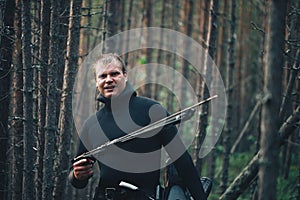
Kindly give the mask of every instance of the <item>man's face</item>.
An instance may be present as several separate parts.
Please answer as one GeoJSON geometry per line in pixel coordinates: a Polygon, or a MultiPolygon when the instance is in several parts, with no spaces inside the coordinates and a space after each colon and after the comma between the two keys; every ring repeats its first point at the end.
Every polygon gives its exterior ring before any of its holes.
{"type": "Polygon", "coordinates": [[[105,66],[99,64],[95,66],[96,72],[96,81],[97,87],[99,91],[103,96],[107,98],[111,98],[113,96],[117,96],[125,89],[126,85],[127,78],[127,74],[122,72],[122,68],[118,65],[120,63],[113,62],[105,66]]]}

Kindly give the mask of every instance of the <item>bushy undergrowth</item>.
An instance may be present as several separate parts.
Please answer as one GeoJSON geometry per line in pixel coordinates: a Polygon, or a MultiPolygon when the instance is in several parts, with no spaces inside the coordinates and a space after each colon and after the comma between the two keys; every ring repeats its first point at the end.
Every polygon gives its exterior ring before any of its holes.
{"type": "MultiPolygon", "coordinates": [[[[279,173],[277,181],[277,200],[297,200],[297,179],[298,169],[296,164],[297,162],[295,157],[289,170],[289,174],[288,178],[284,179],[281,171],[277,172],[279,173]]],[[[235,153],[231,156],[230,160],[229,177],[229,185],[239,174],[249,162],[253,158],[253,154],[246,152],[242,153],[235,153]]],[[[216,161],[216,176],[214,180],[214,183],[212,191],[209,197],[209,200],[218,200],[221,195],[219,186],[221,178],[220,179],[222,162],[219,156],[216,161]]],[[[237,200],[247,200],[251,199],[254,194],[256,188],[257,178],[251,182],[249,186],[240,196],[237,200]]],[[[202,175],[207,175],[206,169],[207,169],[205,161],[204,160],[203,166],[204,166],[202,175]]]]}

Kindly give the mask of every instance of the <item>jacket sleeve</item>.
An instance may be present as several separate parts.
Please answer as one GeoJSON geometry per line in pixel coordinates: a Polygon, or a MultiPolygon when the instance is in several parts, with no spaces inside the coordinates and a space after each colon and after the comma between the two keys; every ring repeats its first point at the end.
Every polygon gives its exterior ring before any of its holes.
{"type": "Polygon", "coordinates": [[[206,200],[207,198],[204,192],[204,191],[200,178],[192,161],[192,159],[190,155],[187,151],[180,137],[177,133],[177,128],[174,126],[170,126],[172,127],[167,127],[162,135],[163,137],[163,144],[170,157],[174,163],[176,169],[178,173],[178,174],[183,181],[183,183],[188,189],[192,196],[195,200],[206,200]]]}
{"type": "Polygon", "coordinates": [[[204,190],[202,184],[195,167],[194,166],[191,157],[187,151],[181,156],[181,157],[174,162],[174,164],[177,170],[180,177],[182,178],[185,185],[189,190],[189,191],[195,200],[206,200],[207,198],[204,192],[204,190]]]}

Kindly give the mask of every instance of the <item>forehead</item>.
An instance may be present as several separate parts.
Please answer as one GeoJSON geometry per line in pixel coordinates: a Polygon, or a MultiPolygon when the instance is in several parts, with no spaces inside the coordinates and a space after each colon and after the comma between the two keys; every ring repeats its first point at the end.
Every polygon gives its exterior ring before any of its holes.
{"type": "Polygon", "coordinates": [[[105,64],[100,62],[98,62],[95,66],[95,70],[97,74],[102,74],[109,73],[111,71],[122,71],[122,69],[121,65],[117,62],[113,62],[105,64]]]}

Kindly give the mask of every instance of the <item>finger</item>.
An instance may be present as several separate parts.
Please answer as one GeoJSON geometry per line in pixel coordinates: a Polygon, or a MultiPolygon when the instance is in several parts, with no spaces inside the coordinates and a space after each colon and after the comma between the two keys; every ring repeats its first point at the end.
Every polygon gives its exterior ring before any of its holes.
{"type": "Polygon", "coordinates": [[[94,160],[90,158],[87,159],[88,163],[93,164],[95,163],[95,160],[94,160]]]}
{"type": "Polygon", "coordinates": [[[78,166],[82,165],[88,161],[88,160],[84,158],[85,159],[81,159],[73,163],[73,166],[78,166]]]}
{"type": "Polygon", "coordinates": [[[93,168],[93,165],[91,164],[84,165],[80,164],[78,165],[74,165],[73,167],[74,171],[87,171],[93,168]]]}
{"type": "Polygon", "coordinates": [[[93,170],[91,169],[84,171],[74,171],[74,175],[76,179],[81,180],[83,180],[91,177],[92,175],[93,177],[93,170]]]}
{"type": "Polygon", "coordinates": [[[92,168],[94,166],[92,164],[88,164],[86,165],[75,165],[74,164],[73,169],[81,170],[84,170],[92,168]]]}
{"type": "Polygon", "coordinates": [[[80,172],[82,176],[86,176],[86,177],[91,175],[92,173],[93,175],[93,171],[91,168],[90,170],[82,172],[80,172]]]}
{"type": "Polygon", "coordinates": [[[78,166],[75,166],[73,169],[75,173],[85,173],[92,170],[92,165],[88,165],[80,166],[82,165],[78,166]]]}
{"type": "Polygon", "coordinates": [[[90,165],[90,164],[93,165],[94,164],[94,160],[93,160],[89,158],[85,158],[83,159],[82,159],[78,161],[77,160],[74,164],[73,162],[73,166],[77,166],[90,165]]]}
{"type": "Polygon", "coordinates": [[[85,178],[91,176],[89,175],[93,174],[93,171],[86,171],[82,172],[74,172],[76,178],[77,177],[81,177],[85,178]]]}

